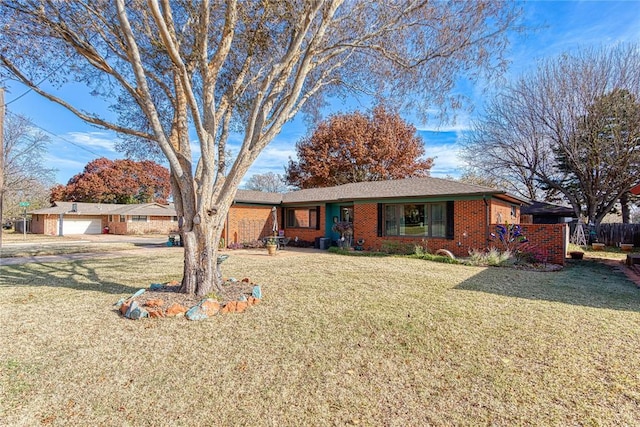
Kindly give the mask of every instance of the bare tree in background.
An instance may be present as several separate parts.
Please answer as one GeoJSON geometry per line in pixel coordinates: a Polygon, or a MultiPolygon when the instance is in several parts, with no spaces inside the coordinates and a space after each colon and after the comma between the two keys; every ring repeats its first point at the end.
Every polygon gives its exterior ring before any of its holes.
{"type": "Polygon", "coordinates": [[[362,96],[400,101],[425,117],[430,107],[439,106],[443,112],[460,105],[460,98],[450,95],[453,85],[462,74],[474,80],[504,69],[503,53],[507,43],[507,31],[515,28],[520,11],[516,2],[479,1],[434,2],[409,0],[384,2],[374,1],[171,1],[167,0],[63,1],[6,0],[0,3],[0,67],[8,78],[16,79],[47,98],[65,107],[87,122],[118,132],[123,137],[120,146],[127,154],[145,155],[162,153],[170,166],[174,199],[178,215],[182,217],[185,258],[182,291],[204,295],[214,289],[217,248],[226,215],[244,175],[261,151],[300,110],[317,115],[329,97],[362,96]],[[49,91],[40,83],[46,81],[62,88],[69,81],[84,83],[94,96],[106,99],[118,116],[117,121],[99,115],[99,110],[72,104],[65,99],[64,91],[49,91]],[[226,156],[228,136],[234,128],[242,132],[242,142],[234,160],[226,156]],[[200,156],[193,155],[189,131],[198,139],[200,156]]]}
{"type": "Polygon", "coordinates": [[[19,202],[30,202],[30,209],[36,209],[48,205],[49,188],[55,180],[55,169],[47,168],[44,156],[47,150],[47,145],[50,141],[49,137],[35,128],[29,119],[21,115],[7,114],[4,126],[4,168],[2,172],[4,179],[4,185],[3,218],[14,218],[23,214],[24,208],[19,206],[19,202]]]}
{"type": "Polygon", "coordinates": [[[592,223],[599,224],[602,219],[637,181],[636,172],[640,158],[640,122],[637,97],[640,93],[640,49],[638,45],[619,45],[615,49],[585,50],[575,55],[566,54],[542,63],[536,72],[523,77],[508,87],[490,102],[483,117],[477,122],[463,148],[463,157],[476,174],[510,183],[511,188],[506,188],[530,199],[556,201],[558,197],[571,204],[577,216],[583,215],[592,223]]]}
{"type": "Polygon", "coordinates": [[[246,189],[250,190],[266,192],[281,193],[286,192],[288,188],[284,179],[283,175],[272,172],[268,172],[264,174],[255,174],[250,177],[245,185],[246,189]]]}

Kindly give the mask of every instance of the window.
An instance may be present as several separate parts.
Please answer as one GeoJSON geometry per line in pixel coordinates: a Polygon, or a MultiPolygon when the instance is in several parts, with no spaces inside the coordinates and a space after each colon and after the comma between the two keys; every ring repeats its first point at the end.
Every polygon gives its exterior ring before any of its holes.
{"type": "Polygon", "coordinates": [[[176,216],[172,216],[171,218],[171,222],[178,222],[178,217],[176,216]]]}
{"type": "Polygon", "coordinates": [[[447,202],[439,203],[397,204],[384,205],[382,212],[383,229],[382,231],[384,236],[434,237],[447,237],[447,202]]]}
{"type": "Polygon", "coordinates": [[[147,222],[147,216],[145,215],[132,215],[131,218],[132,222],[147,222]]]}
{"type": "Polygon", "coordinates": [[[108,215],[108,222],[113,222],[113,215],[108,215]]]}
{"type": "Polygon", "coordinates": [[[119,222],[126,222],[126,218],[125,215],[120,215],[119,218],[119,222]]]}
{"type": "Polygon", "coordinates": [[[285,212],[286,219],[285,224],[285,228],[309,228],[318,229],[318,210],[316,207],[310,208],[306,207],[304,208],[287,208],[285,212]]]}

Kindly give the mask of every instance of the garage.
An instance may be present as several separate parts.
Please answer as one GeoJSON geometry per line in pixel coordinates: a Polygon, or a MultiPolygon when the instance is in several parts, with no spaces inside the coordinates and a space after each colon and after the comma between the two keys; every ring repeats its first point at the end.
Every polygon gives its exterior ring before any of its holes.
{"type": "Polygon", "coordinates": [[[101,234],[102,230],[102,222],[101,217],[82,217],[64,216],[63,221],[63,235],[88,234],[101,234]]]}

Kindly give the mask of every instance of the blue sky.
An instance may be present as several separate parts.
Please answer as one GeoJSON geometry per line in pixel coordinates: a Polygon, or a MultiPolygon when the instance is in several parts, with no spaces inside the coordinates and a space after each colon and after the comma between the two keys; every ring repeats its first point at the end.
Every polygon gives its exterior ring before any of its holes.
{"type": "MultiPolygon", "coordinates": [[[[514,78],[535,68],[539,60],[590,46],[601,47],[622,42],[640,42],[640,1],[533,1],[524,3],[524,23],[540,29],[526,35],[514,35],[508,57],[512,62],[506,78],[514,78]]],[[[113,159],[124,157],[113,149],[114,134],[85,124],[70,113],[31,92],[23,96],[24,88],[9,85],[5,98],[9,112],[27,115],[37,126],[53,134],[46,160],[57,170],[56,181],[65,184],[74,175],[80,172],[89,161],[102,156],[113,159]]],[[[414,123],[424,140],[427,156],[436,158],[432,173],[435,177],[459,176],[461,163],[457,156],[458,144],[476,114],[482,110],[483,100],[488,98],[491,88],[479,86],[461,85],[459,90],[472,99],[475,109],[472,113],[460,113],[455,123],[444,126],[414,123]]],[[[308,132],[302,118],[298,117],[286,125],[280,135],[266,148],[252,167],[245,178],[257,173],[273,172],[283,174],[289,157],[295,158],[295,143],[308,132]]],[[[64,94],[71,94],[70,101],[86,102],[88,98],[80,85],[66,90],[64,94]]]]}

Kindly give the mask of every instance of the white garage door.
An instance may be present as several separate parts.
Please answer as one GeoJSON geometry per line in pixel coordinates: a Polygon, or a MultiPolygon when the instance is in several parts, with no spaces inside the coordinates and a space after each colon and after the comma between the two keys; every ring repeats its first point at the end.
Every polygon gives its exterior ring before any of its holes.
{"type": "Polygon", "coordinates": [[[71,218],[65,217],[63,221],[63,235],[86,234],[100,234],[102,231],[102,222],[100,218],[71,218]]]}

